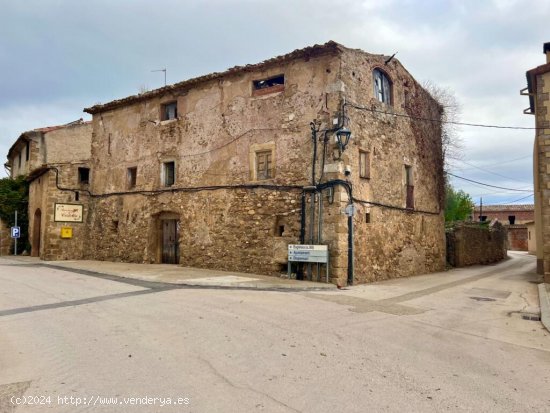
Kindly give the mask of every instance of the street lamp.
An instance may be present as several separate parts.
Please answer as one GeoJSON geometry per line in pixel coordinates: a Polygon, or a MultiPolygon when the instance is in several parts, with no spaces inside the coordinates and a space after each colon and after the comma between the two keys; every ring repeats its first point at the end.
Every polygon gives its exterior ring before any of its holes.
{"type": "Polygon", "coordinates": [[[339,150],[340,157],[342,153],[346,148],[348,144],[351,137],[351,131],[347,128],[344,126],[336,131],[335,135],[336,135],[337,142],[339,150]]]}

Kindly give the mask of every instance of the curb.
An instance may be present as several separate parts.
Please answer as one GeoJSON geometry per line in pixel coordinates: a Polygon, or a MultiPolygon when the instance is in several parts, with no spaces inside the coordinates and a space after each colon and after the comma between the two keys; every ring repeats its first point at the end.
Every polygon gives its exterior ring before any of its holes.
{"type": "Polygon", "coordinates": [[[542,283],[538,285],[540,305],[541,317],[541,321],[545,328],[550,332],[550,284],[542,283]]]}
{"type": "Polygon", "coordinates": [[[322,287],[316,286],[294,284],[290,285],[286,284],[267,281],[263,282],[254,282],[254,280],[238,282],[211,281],[205,282],[199,279],[182,280],[175,282],[171,282],[160,280],[152,280],[134,273],[128,274],[122,274],[114,272],[104,271],[100,269],[90,270],[64,265],[58,265],[48,262],[40,262],[33,265],[37,265],[59,270],[106,278],[113,281],[124,282],[125,279],[130,285],[132,280],[139,284],[147,288],[147,285],[153,286],[170,286],[174,288],[215,289],[265,291],[288,292],[332,291],[337,289],[336,285],[332,284],[328,284],[322,287]]]}

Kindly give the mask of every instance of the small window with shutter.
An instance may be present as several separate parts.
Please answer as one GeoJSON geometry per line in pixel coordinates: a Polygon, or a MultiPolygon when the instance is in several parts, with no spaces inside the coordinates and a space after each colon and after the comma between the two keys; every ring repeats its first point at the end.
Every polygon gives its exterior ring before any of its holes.
{"type": "Polygon", "coordinates": [[[272,151],[257,151],[256,154],[256,180],[265,180],[273,178],[272,161],[272,151]]]}
{"type": "Polygon", "coordinates": [[[359,167],[360,177],[363,178],[369,179],[370,177],[370,153],[366,151],[360,149],[359,154],[359,167]]]}

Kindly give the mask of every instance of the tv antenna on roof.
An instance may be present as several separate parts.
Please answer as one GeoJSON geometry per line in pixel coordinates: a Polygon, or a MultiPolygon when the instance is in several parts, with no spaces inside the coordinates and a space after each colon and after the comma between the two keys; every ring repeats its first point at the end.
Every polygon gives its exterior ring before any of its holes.
{"type": "Polygon", "coordinates": [[[167,69],[165,68],[161,69],[155,70],[151,70],[151,72],[164,72],[164,86],[166,86],[166,75],[167,69]]]}

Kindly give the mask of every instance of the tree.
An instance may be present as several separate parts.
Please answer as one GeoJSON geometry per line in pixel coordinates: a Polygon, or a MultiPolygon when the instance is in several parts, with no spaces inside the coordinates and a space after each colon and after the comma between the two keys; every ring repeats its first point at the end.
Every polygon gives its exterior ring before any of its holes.
{"type": "Polygon", "coordinates": [[[466,193],[462,190],[455,190],[448,182],[446,185],[446,193],[445,222],[461,221],[465,220],[471,216],[474,208],[474,203],[469,194],[466,193]]]}
{"type": "Polygon", "coordinates": [[[449,162],[453,160],[458,160],[462,159],[462,153],[463,145],[462,140],[459,135],[459,130],[457,125],[451,122],[458,122],[461,112],[461,106],[452,90],[448,88],[444,88],[436,85],[430,81],[424,81],[423,86],[430,94],[443,108],[443,112],[441,117],[442,125],[442,142],[444,165],[446,172],[449,168],[449,162]]]}
{"type": "Polygon", "coordinates": [[[15,179],[9,178],[4,178],[0,179],[0,219],[10,227],[15,225],[15,211],[18,211],[18,225],[21,229],[21,233],[20,240],[22,241],[23,249],[30,250],[30,245],[28,241],[28,199],[29,185],[24,176],[21,176],[15,179]]]}

